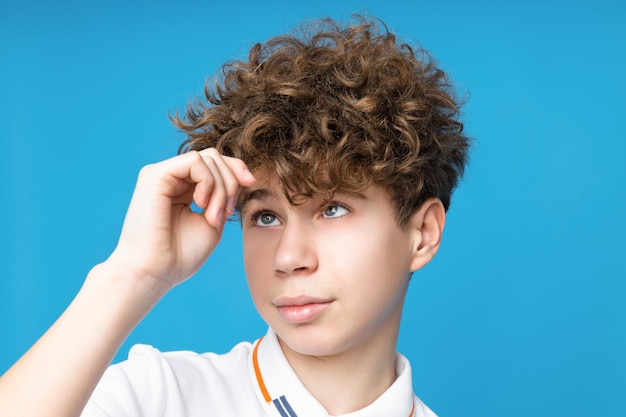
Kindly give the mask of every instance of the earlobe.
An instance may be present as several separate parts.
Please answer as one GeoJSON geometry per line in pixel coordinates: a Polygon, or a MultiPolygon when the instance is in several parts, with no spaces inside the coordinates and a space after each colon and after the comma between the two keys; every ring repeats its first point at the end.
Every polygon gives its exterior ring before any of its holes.
{"type": "Polygon", "coordinates": [[[414,232],[414,242],[412,259],[411,264],[411,272],[418,270],[428,263],[434,257],[438,250],[440,245],[446,218],[445,209],[442,202],[435,197],[424,202],[420,208],[414,213],[409,221],[409,225],[414,232]]]}

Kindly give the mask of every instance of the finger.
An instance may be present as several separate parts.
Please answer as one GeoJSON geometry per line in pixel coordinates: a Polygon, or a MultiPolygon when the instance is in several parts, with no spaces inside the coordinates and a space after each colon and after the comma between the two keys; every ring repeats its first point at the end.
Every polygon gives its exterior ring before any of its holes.
{"type": "Polygon", "coordinates": [[[151,189],[155,192],[171,199],[188,205],[193,200],[199,208],[203,208],[209,222],[215,226],[224,216],[225,209],[232,213],[240,187],[252,185],[256,180],[250,172],[244,162],[238,159],[222,156],[214,149],[207,149],[199,152],[192,151],[146,167],[142,170],[141,179],[145,186],[140,188],[146,192],[151,189]],[[234,197],[233,202],[228,201],[234,197]]]}
{"type": "Polygon", "coordinates": [[[224,215],[229,216],[233,214],[237,199],[241,188],[241,184],[224,158],[216,149],[209,149],[201,153],[205,159],[210,159],[215,162],[215,164],[218,168],[225,187],[227,201],[224,215]]]}
{"type": "Polygon", "coordinates": [[[214,159],[222,159],[231,172],[242,186],[248,186],[252,185],[257,181],[246,165],[241,159],[222,155],[214,148],[207,148],[198,152],[203,156],[211,156],[216,158],[214,159]]]}
{"type": "Polygon", "coordinates": [[[221,172],[216,160],[208,156],[203,156],[202,160],[209,170],[213,179],[212,186],[209,190],[200,184],[199,183],[196,187],[197,192],[204,197],[204,193],[208,192],[208,197],[207,204],[204,208],[205,216],[211,225],[220,227],[225,216],[225,210],[227,203],[228,195],[224,175],[225,173],[221,172]],[[201,187],[203,191],[199,191],[201,187]]]}
{"type": "Polygon", "coordinates": [[[240,159],[226,156],[222,156],[223,159],[237,179],[239,183],[243,186],[249,186],[253,185],[256,181],[256,179],[250,171],[244,161],[240,159]]]}
{"type": "Polygon", "coordinates": [[[156,193],[174,199],[184,195],[189,195],[189,189],[200,188],[199,194],[194,194],[194,200],[198,205],[202,207],[206,206],[210,192],[213,187],[214,178],[210,170],[198,152],[193,151],[188,153],[174,157],[158,163],[145,166],[140,172],[139,181],[144,185],[138,188],[152,193],[156,193]]]}

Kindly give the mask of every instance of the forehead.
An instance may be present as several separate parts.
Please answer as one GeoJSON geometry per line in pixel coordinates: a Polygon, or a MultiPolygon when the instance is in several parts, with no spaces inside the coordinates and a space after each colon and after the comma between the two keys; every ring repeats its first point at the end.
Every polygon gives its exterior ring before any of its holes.
{"type": "MultiPolygon", "coordinates": [[[[287,185],[280,181],[277,175],[271,173],[266,170],[259,170],[252,173],[258,181],[253,186],[243,188],[240,193],[238,205],[241,212],[244,210],[246,205],[252,201],[259,200],[259,201],[276,200],[286,200],[291,204],[303,198],[297,198],[298,192],[289,193],[287,185]]],[[[316,197],[313,195],[305,197],[307,198],[316,197]]]]}

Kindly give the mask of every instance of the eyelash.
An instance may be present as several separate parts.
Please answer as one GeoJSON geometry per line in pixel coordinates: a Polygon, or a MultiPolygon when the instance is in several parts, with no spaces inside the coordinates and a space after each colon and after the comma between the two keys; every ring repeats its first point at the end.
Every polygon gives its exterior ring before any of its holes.
{"type": "Polygon", "coordinates": [[[269,214],[273,216],[278,219],[278,216],[268,209],[260,209],[252,214],[250,217],[250,220],[254,226],[262,215],[269,214]]]}
{"type": "MultiPolygon", "coordinates": [[[[280,221],[279,216],[275,214],[272,210],[268,209],[261,209],[254,212],[250,217],[251,222],[256,225],[257,222],[262,215],[269,214],[273,216],[280,221]]],[[[334,206],[345,209],[347,211],[346,215],[353,211],[346,205],[338,202],[332,201],[320,207],[319,211],[323,217],[324,212],[330,207],[334,206]]],[[[337,217],[339,218],[345,216],[345,215],[337,217]]]]}
{"type": "Polygon", "coordinates": [[[347,213],[338,217],[342,217],[347,214],[351,213],[351,209],[347,206],[344,204],[338,202],[332,201],[320,208],[320,212],[323,214],[328,208],[333,207],[337,207],[345,209],[347,213]]]}

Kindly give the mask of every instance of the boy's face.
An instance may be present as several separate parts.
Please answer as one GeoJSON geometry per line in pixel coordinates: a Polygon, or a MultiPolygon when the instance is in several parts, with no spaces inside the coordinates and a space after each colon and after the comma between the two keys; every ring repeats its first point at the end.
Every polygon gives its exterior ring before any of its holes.
{"type": "Polygon", "coordinates": [[[403,303],[410,275],[415,233],[411,228],[399,228],[389,194],[382,187],[372,186],[360,196],[336,194],[330,204],[313,197],[301,205],[294,206],[289,203],[276,180],[256,172],[258,182],[247,193],[242,209],[242,220],[245,269],[252,298],[259,313],[280,338],[284,349],[300,354],[320,356],[335,355],[377,346],[394,352],[403,303]]]}

